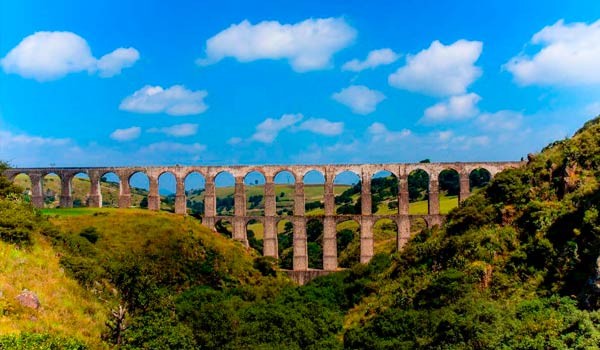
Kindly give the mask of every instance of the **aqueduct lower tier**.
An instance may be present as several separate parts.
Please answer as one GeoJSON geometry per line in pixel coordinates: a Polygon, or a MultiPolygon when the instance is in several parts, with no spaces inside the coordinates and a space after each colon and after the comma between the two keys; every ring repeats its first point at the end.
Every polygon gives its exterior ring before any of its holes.
{"type": "Polygon", "coordinates": [[[306,230],[308,220],[317,219],[323,223],[323,270],[330,271],[337,269],[336,224],[345,220],[354,220],[360,224],[360,262],[369,262],[373,255],[373,226],[376,221],[385,218],[395,221],[397,228],[397,248],[401,249],[410,237],[410,221],[419,218],[424,219],[429,227],[443,222],[439,207],[438,175],[445,170],[453,170],[458,173],[460,186],[459,201],[466,199],[470,195],[469,176],[474,169],[486,169],[492,177],[504,169],[520,166],[522,162],[457,162],[453,163],[424,163],[309,165],[221,166],[76,167],[68,168],[15,168],[6,170],[4,174],[12,180],[19,174],[27,174],[31,181],[31,199],[34,206],[40,208],[44,206],[42,184],[44,176],[51,173],[58,175],[61,182],[60,207],[73,207],[72,180],[77,174],[86,174],[91,182],[91,186],[88,201],[90,207],[102,207],[100,180],[105,174],[114,173],[120,178],[119,207],[126,208],[131,207],[131,190],[129,180],[136,173],[145,173],[149,180],[148,206],[149,210],[160,210],[158,179],[162,174],[172,173],[176,181],[175,210],[176,214],[187,214],[184,180],[189,174],[198,173],[205,178],[204,211],[202,223],[212,229],[219,220],[224,219],[232,222],[233,238],[247,244],[246,224],[251,220],[260,221],[264,226],[263,255],[277,257],[277,223],[284,218],[293,223],[293,270],[298,271],[308,271],[307,237],[306,230]],[[361,213],[357,215],[337,215],[335,211],[334,178],[345,170],[357,174],[361,182],[361,213]],[[372,214],[371,180],[378,171],[388,171],[398,179],[398,210],[392,215],[376,215],[372,214]],[[429,175],[428,215],[409,215],[408,175],[414,170],[423,170],[429,175]],[[305,216],[304,176],[311,171],[317,171],[324,175],[324,214],[319,216],[305,216]],[[261,173],[265,177],[264,192],[264,216],[247,216],[244,177],[251,172],[261,173]],[[293,215],[282,217],[277,215],[274,177],[281,172],[289,172],[294,178],[294,204],[293,215]],[[216,204],[215,177],[224,172],[230,173],[235,178],[234,197],[234,215],[225,217],[217,215],[216,204]]]}

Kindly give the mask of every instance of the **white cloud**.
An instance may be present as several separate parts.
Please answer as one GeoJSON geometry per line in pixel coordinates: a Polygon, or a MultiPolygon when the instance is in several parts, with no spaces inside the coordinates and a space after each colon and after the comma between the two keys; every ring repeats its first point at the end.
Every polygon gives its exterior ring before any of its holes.
{"type": "Polygon", "coordinates": [[[277,136],[278,136],[279,132],[294,125],[304,117],[300,114],[285,114],[279,119],[268,118],[262,122],[258,125],[257,125],[255,133],[252,135],[251,140],[252,140],[264,143],[272,143],[277,136]]]}
{"type": "Polygon", "coordinates": [[[298,130],[304,130],[323,135],[329,136],[333,136],[338,135],[342,133],[344,129],[344,123],[340,122],[332,122],[328,120],[319,118],[310,118],[298,126],[298,130]]]}
{"type": "Polygon", "coordinates": [[[523,114],[519,112],[507,110],[503,110],[493,113],[482,113],[477,119],[477,123],[481,129],[488,131],[507,131],[514,130],[518,129],[521,125],[523,118],[523,114]]]}
{"type": "Polygon", "coordinates": [[[99,73],[100,77],[111,77],[120,74],[123,68],[131,67],[140,57],[139,53],[136,49],[132,48],[119,48],[110,53],[103,56],[97,61],[97,66],[99,73]]]}
{"type": "Polygon", "coordinates": [[[117,141],[129,141],[135,139],[139,137],[141,133],[141,128],[136,126],[124,129],[117,129],[110,134],[110,138],[117,141]]]}
{"type": "Polygon", "coordinates": [[[196,134],[198,129],[198,124],[185,123],[183,124],[179,124],[167,127],[158,128],[154,128],[148,129],[148,132],[155,133],[162,133],[171,136],[178,137],[182,137],[191,136],[196,134]]]}
{"type": "Polygon", "coordinates": [[[444,96],[464,94],[468,86],[481,76],[482,72],[480,68],[474,65],[482,51],[482,42],[476,41],[459,40],[449,45],[445,45],[436,40],[426,49],[413,56],[409,55],[406,59],[407,63],[388,77],[388,83],[394,87],[436,96],[444,96]]]}
{"type": "Polygon", "coordinates": [[[52,138],[36,136],[33,136],[25,134],[16,134],[6,131],[0,130],[0,147],[25,147],[48,146],[64,146],[69,144],[71,140],[67,138],[52,138]]]}
{"type": "Polygon", "coordinates": [[[420,120],[425,123],[431,123],[455,120],[464,120],[477,115],[479,111],[476,105],[481,99],[481,97],[474,93],[469,93],[463,95],[453,96],[426,109],[423,118],[420,120]]]}
{"type": "Polygon", "coordinates": [[[513,57],[504,67],[511,72],[518,83],[524,85],[577,85],[600,84],[600,19],[591,24],[579,23],[565,24],[562,19],[551,26],[547,26],[533,36],[531,44],[543,46],[533,57],[523,54],[513,57]]]}
{"type": "Polygon", "coordinates": [[[154,86],[146,85],[132,95],[125,98],[118,107],[122,110],[138,113],[164,113],[178,116],[200,114],[204,112],[208,107],[203,100],[207,95],[206,90],[191,91],[180,85],[175,85],[164,90],[161,86],[154,86]]]}
{"type": "Polygon", "coordinates": [[[156,143],[153,143],[140,149],[140,153],[153,153],[157,152],[180,153],[193,154],[205,151],[206,150],[206,146],[198,143],[188,144],[172,142],[160,142],[156,143]]]}
{"type": "Polygon", "coordinates": [[[232,137],[226,142],[230,145],[237,145],[243,142],[243,139],[239,137],[232,137]]]}
{"type": "Polygon", "coordinates": [[[363,61],[356,59],[347,62],[342,66],[342,70],[355,72],[359,72],[366,69],[373,69],[379,66],[384,65],[388,65],[394,62],[401,56],[392,50],[388,48],[384,48],[382,49],[374,50],[369,52],[366,59],[363,61]]]}
{"type": "Polygon", "coordinates": [[[374,122],[368,127],[367,132],[370,136],[373,142],[380,142],[389,143],[396,142],[405,138],[411,135],[411,131],[407,129],[404,129],[400,131],[392,131],[388,130],[384,124],[378,122],[374,122]]]}
{"type": "Polygon", "coordinates": [[[215,63],[226,57],[233,57],[242,62],[248,62],[261,59],[287,59],[294,70],[300,72],[322,69],[331,65],[331,59],[334,54],[352,43],[356,35],[356,31],[341,18],[327,18],[323,19],[310,19],[294,24],[282,24],[277,21],[264,21],[254,25],[247,20],[234,24],[207,40],[206,45],[206,58],[197,60],[198,65],[206,65],[215,63]]]}
{"type": "Polygon", "coordinates": [[[120,73],[122,68],[131,66],[140,58],[137,50],[133,48],[120,48],[104,56],[99,60],[94,57],[86,40],[72,32],[56,32],[37,32],[26,37],[1,60],[0,64],[6,73],[14,73],[26,78],[31,78],[41,81],[46,81],[58,79],[70,73],[86,71],[90,73],[98,71],[101,77],[109,77],[120,73]]]}
{"type": "Polygon", "coordinates": [[[382,93],[376,90],[372,90],[365,86],[359,85],[352,85],[332,95],[332,98],[338,102],[350,107],[354,113],[366,115],[374,112],[378,104],[386,98],[382,93]]]}

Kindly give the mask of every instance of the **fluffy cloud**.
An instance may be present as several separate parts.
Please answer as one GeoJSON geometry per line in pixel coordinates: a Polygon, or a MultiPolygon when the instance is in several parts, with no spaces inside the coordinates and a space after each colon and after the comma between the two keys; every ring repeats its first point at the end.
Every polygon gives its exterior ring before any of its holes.
{"type": "Polygon", "coordinates": [[[301,72],[326,68],[330,65],[332,56],[337,52],[351,44],[356,36],[356,31],[341,18],[326,18],[324,19],[310,19],[294,24],[282,24],[276,21],[264,21],[257,24],[253,24],[246,20],[233,25],[207,40],[206,45],[206,58],[197,60],[198,65],[206,65],[215,63],[226,57],[233,57],[242,62],[248,62],[261,59],[287,59],[295,71],[301,72]]]}
{"type": "Polygon", "coordinates": [[[138,113],[164,113],[177,116],[200,114],[204,112],[208,107],[203,100],[207,95],[206,90],[192,91],[180,85],[175,85],[164,90],[161,86],[154,86],[146,85],[132,95],[125,98],[118,107],[122,110],[138,113]]]}
{"type": "Polygon", "coordinates": [[[340,122],[332,122],[325,119],[317,118],[310,118],[299,125],[298,128],[300,130],[304,130],[323,135],[329,136],[333,136],[338,135],[342,133],[344,128],[344,123],[340,122]]]}
{"type": "Polygon", "coordinates": [[[508,131],[515,130],[520,127],[523,119],[522,113],[514,111],[506,110],[502,110],[494,113],[482,113],[477,119],[477,123],[480,128],[487,131],[508,131]]]}
{"type": "Polygon", "coordinates": [[[352,85],[332,95],[332,98],[338,102],[350,107],[354,113],[365,115],[374,112],[378,104],[384,100],[385,96],[380,92],[376,90],[372,90],[365,86],[359,85],[352,85]]]}
{"type": "Polygon", "coordinates": [[[278,136],[279,132],[294,125],[304,117],[300,114],[285,114],[279,119],[268,118],[259,124],[256,128],[255,132],[251,138],[252,140],[264,143],[272,143],[277,136],[278,136]]]}
{"type": "Polygon", "coordinates": [[[470,93],[463,95],[453,96],[446,100],[427,108],[421,121],[425,123],[433,123],[454,120],[463,120],[477,115],[479,111],[476,105],[481,99],[481,97],[474,93],[470,93]]]}
{"type": "Polygon", "coordinates": [[[179,124],[167,127],[158,128],[154,128],[148,129],[148,132],[155,133],[162,133],[171,136],[178,137],[182,137],[191,136],[196,134],[198,129],[198,124],[185,123],[183,124],[179,124]]]}
{"type": "Polygon", "coordinates": [[[72,32],[56,32],[37,32],[26,37],[1,60],[0,64],[6,73],[14,73],[26,78],[31,78],[41,81],[46,81],[58,79],[70,73],[86,71],[90,73],[98,72],[101,77],[109,77],[120,73],[123,68],[132,66],[139,58],[139,52],[133,48],[119,48],[99,59],[94,57],[86,40],[72,32]]]}
{"type": "Polygon", "coordinates": [[[407,56],[406,64],[388,77],[389,84],[395,87],[435,96],[444,96],[464,94],[468,86],[481,76],[482,72],[480,68],[474,65],[482,51],[482,42],[476,41],[459,40],[450,45],[445,45],[436,40],[426,49],[413,56],[407,56]]]}
{"type": "Polygon", "coordinates": [[[591,24],[581,23],[565,24],[562,19],[554,24],[544,28],[533,36],[531,44],[543,46],[536,54],[531,57],[524,54],[513,57],[504,67],[511,72],[518,83],[524,85],[538,84],[543,85],[569,85],[600,84],[600,20],[591,24]]]}
{"type": "Polygon", "coordinates": [[[407,129],[404,129],[400,131],[389,131],[383,123],[375,122],[368,127],[367,132],[370,135],[372,142],[378,142],[391,143],[396,142],[405,138],[411,135],[411,131],[407,129]]]}
{"type": "Polygon", "coordinates": [[[369,52],[366,59],[363,61],[356,59],[347,62],[342,66],[342,70],[355,72],[359,72],[366,69],[373,69],[381,65],[387,65],[393,63],[401,56],[392,50],[388,48],[383,49],[375,50],[369,52]]]}
{"type": "Polygon", "coordinates": [[[141,128],[136,126],[124,129],[117,129],[110,134],[110,138],[117,141],[129,141],[135,139],[139,137],[141,133],[141,128]]]}

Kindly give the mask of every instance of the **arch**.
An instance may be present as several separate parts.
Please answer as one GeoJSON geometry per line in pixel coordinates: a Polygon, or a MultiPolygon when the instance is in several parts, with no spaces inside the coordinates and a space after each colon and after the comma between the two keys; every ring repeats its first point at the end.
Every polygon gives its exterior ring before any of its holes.
{"type": "Polygon", "coordinates": [[[390,254],[396,251],[397,247],[398,225],[396,221],[389,218],[380,218],[376,220],[373,224],[373,232],[374,254],[383,253],[390,254]]]}
{"type": "Polygon", "coordinates": [[[336,224],[336,242],[339,267],[348,268],[357,263],[360,262],[360,236],[361,226],[359,222],[353,219],[341,219],[336,224]]]}
{"type": "Polygon", "coordinates": [[[119,208],[119,199],[121,188],[120,178],[116,173],[112,172],[106,172],[101,175],[99,181],[100,190],[102,201],[102,207],[119,208]]]}
{"type": "Polygon", "coordinates": [[[160,210],[163,210],[171,212],[175,212],[175,206],[176,184],[176,178],[175,174],[169,171],[164,171],[160,173],[157,179],[158,184],[158,193],[160,200],[160,210]]]}
{"type": "Polygon", "coordinates": [[[128,175],[128,182],[130,187],[131,199],[131,206],[141,208],[148,209],[148,198],[150,183],[149,177],[145,172],[140,170],[137,170],[128,175]]]}
{"type": "Polygon", "coordinates": [[[232,222],[226,219],[220,219],[215,222],[215,228],[214,226],[215,231],[228,238],[232,238],[233,236],[233,227],[232,222]]]}
{"type": "Polygon", "coordinates": [[[23,190],[22,194],[23,198],[26,202],[31,202],[33,193],[32,182],[29,174],[24,172],[23,172],[13,174],[10,178],[10,181],[21,188],[23,190]]]}
{"type": "Polygon", "coordinates": [[[447,214],[449,211],[458,206],[458,198],[460,191],[460,176],[458,171],[451,167],[448,167],[440,172],[438,176],[439,202],[440,214],[447,214]]]}
{"type": "Polygon", "coordinates": [[[416,215],[427,214],[428,212],[429,184],[429,180],[430,178],[429,173],[421,168],[414,168],[408,175],[409,207],[409,215],[416,215]]]}
{"type": "Polygon", "coordinates": [[[289,270],[293,269],[293,246],[294,226],[293,222],[286,218],[282,218],[277,223],[278,252],[279,260],[279,264],[280,268],[289,270]]]}
{"type": "Polygon", "coordinates": [[[217,215],[226,216],[233,216],[235,209],[235,200],[234,191],[235,179],[232,174],[228,171],[223,170],[216,174],[214,178],[215,187],[216,203],[216,211],[217,215]]]}
{"type": "Polygon", "coordinates": [[[308,260],[308,269],[323,269],[323,238],[324,228],[323,221],[319,218],[310,218],[306,223],[307,246],[308,260]]]}
{"type": "Polygon", "coordinates": [[[295,193],[295,182],[296,182],[294,174],[290,171],[286,170],[281,170],[274,177],[274,186],[276,201],[276,211],[277,215],[282,216],[293,215],[295,201],[294,197],[295,193]]]}
{"type": "Polygon", "coordinates": [[[205,212],[205,200],[206,180],[204,176],[199,172],[195,171],[190,171],[185,175],[184,180],[184,187],[186,196],[187,208],[189,214],[199,219],[205,212]]]}
{"type": "Polygon", "coordinates": [[[381,170],[374,174],[371,179],[371,190],[372,212],[375,215],[383,215],[398,214],[398,198],[399,184],[397,176],[387,170],[381,170]]]}
{"type": "Polygon", "coordinates": [[[257,251],[261,254],[263,253],[263,248],[264,226],[264,221],[257,219],[249,219],[246,223],[246,234],[248,241],[249,246],[257,251]]]}
{"type": "Polygon", "coordinates": [[[411,218],[410,224],[410,228],[411,236],[421,233],[421,232],[429,227],[429,223],[425,217],[421,216],[415,216],[411,218]]]}
{"type": "Polygon", "coordinates": [[[252,171],[247,173],[244,178],[244,188],[246,200],[246,216],[265,216],[265,185],[266,179],[263,173],[255,170],[252,171]]]}
{"type": "Polygon", "coordinates": [[[60,206],[60,197],[62,189],[62,179],[57,173],[51,172],[45,172],[42,177],[42,192],[44,203],[44,208],[56,208],[60,206]]]}
{"type": "Polygon", "coordinates": [[[354,214],[361,215],[361,195],[362,183],[360,179],[360,175],[350,170],[343,170],[345,171],[338,172],[333,181],[334,185],[334,192],[335,214],[342,215],[354,214]]]}
{"type": "Polygon", "coordinates": [[[89,175],[85,172],[78,172],[71,177],[71,191],[72,195],[73,207],[89,207],[89,197],[91,193],[92,184],[89,175]]]}
{"type": "Polygon", "coordinates": [[[492,175],[490,171],[483,167],[479,167],[472,170],[469,174],[469,187],[470,191],[475,191],[487,185],[491,181],[492,175]]]}
{"type": "Polygon", "coordinates": [[[324,174],[318,170],[309,170],[304,175],[302,180],[304,184],[304,194],[305,216],[311,216],[324,215],[324,201],[325,179],[324,174]]]}

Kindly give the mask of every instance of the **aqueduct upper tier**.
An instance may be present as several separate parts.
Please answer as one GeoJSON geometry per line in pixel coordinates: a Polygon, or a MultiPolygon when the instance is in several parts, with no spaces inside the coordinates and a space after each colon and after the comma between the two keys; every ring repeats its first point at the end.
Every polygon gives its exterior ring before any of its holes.
{"type": "Polygon", "coordinates": [[[304,176],[311,171],[320,172],[324,177],[324,214],[316,217],[323,225],[323,269],[329,271],[337,269],[336,224],[341,220],[355,220],[360,224],[361,262],[368,262],[373,255],[373,224],[383,217],[372,214],[371,181],[374,175],[381,171],[387,171],[398,179],[398,206],[395,214],[383,216],[395,222],[397,227],[397,248],[401,248],[410,237],[410,220],[416,216],[409,214],[408,174],[416,170],[423,170],[429,176],[428,214],[420,216],[431,226],[442,222],[444,216],[440,215],[438,177],[443,170],[454,170],[459,174],[459,202],[470,195],[469,176],[475,169],[485,169],[493,176],[504,169],[520,166],[522,162],[454,162],[448,163],[345,164],[315,165],[248,165],[226,166],[158,166],[13,168],[5,171],[4,175],[11,179],[20,174],[27,174],[31,181],[31,199],[34,206],[40,208],[44,206],[44,198],[42,186],[44,176],[51,173],[58,175],[61,183],[60,207],[73,207],[72,180],[78,174],[85,174],[89,177],[91,184],[88,202],[89,207],[102,207],[102,198],[100,180],[108,173],[115,173],[120,179],[118,207],[125,208],[131,207],[131,189],[129,180],[135,173],[145,173],[149,180],[148,209],[159,210],[160,202],[158,179],[162,174],[171,173],[176,179],[175,212],[179,214],[187,214],[185,180],[189,174],[198,173],[205,179],[203,224],[212,229],[221,218],[216,209],[215,179],[220,173],[229,172],[235,180],[234,191],[234,216],[226,218],[232,220],[233,238],[247,244],[246,225],[250,220],[259,220],[264,226],[264,256],[277,257],[277,224],[282,218],[276,212],[275,176],[286,171],[294,177],[294,202],[293,215],[285,217],[294,225],[293,246],[293,270],[304,271],[308,269],[306,228],[308,220],[316,216],[305,216],[305,205],[304,176]],[[341,215],[335,214],[334,178],[345,170],[355,173],[361,182],[360,202],[361,214],[341,215]],[[258,172],[264,176],[264,217],[248,216],[246,210],[246,196],[244,179],[250,172],[258,172]]]}

